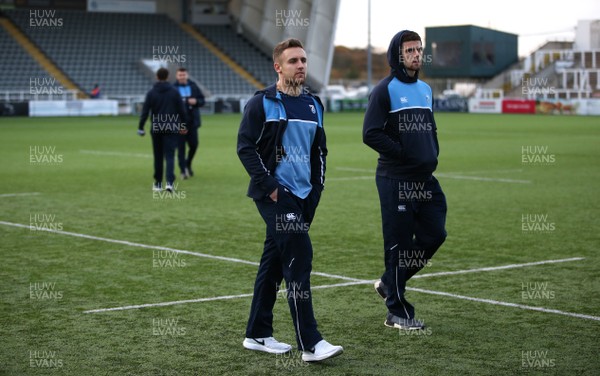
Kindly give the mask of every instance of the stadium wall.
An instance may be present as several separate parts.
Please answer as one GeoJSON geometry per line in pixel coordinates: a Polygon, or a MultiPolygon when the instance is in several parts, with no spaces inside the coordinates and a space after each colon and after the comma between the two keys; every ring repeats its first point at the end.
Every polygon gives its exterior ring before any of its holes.
{"type": "Polygon", "coordinates": [[[339,0],[232,0],[229,4],[229,12],[233,17],[238,31],[262,48],[263,52],[270,55],[274,46],[282,40],[289,38],[296,38],[301,40],[305,46],[309,62],[309,72],[307,80],[313,90],[318,91],[328,84],[333,57],[335,33],[339,8],[339,0]]]}

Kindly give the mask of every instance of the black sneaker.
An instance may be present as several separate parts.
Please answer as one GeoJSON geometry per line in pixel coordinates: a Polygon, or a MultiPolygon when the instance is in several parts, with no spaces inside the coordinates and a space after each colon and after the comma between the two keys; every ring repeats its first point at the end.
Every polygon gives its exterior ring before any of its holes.
{"type": "Polygon", "coordinates": [[[379,280],[374,283],[374,287],[376,291],[382,299],[386,300],[387,298],[387,288],[384,283],[380,280],[379,280]]]}
{"type": "Polygon", "coordinates": [[[421,330],[425,328],[424,323],[418,320],[413,318],[411,319],[407,319],[396,316],[388,312],[387,317],[384,323],[385,326],[405,330],[421,330]]]}

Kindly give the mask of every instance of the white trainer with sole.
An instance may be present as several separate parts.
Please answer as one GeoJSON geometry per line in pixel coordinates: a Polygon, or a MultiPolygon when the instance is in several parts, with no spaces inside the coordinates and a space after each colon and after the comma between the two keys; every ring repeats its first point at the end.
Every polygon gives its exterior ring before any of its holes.
{"type": "Polygon", "coordinates": [[[245,338],[243,342],[243,347],[250,350],[261,351],[274,354],[282,354],[288,352],[292,349],[292,346],[288,344],[280,342],[274,339],[274,337],[267,337],[265,338],[245,338]]]}

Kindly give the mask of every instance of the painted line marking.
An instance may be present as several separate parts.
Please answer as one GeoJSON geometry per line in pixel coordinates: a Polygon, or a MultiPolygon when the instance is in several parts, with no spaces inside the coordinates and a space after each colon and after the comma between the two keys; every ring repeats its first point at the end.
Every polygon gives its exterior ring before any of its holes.
{"type": "Polygon", "coordinates": [[[535,311],[547,313],[552,313],[572,317],[590,320],[600,321],[600,317],[557,310],[540,307],[530,306],[521,304],[505,302],[489,299],[477,298],[461,295],[444,292],[414,288],[407,288],[407,290],[429,294],[442,296],[465,300],[489,304],[535,311]]]}
{"type": "MultiPolygon", "coordinates": [[[[105,242],[119,244],[134,247],[149,249],[171,251],[177,253],[186,254],[194,256],[239,263],[257,266],[260,264],[254,262],[235,258],[211,255],[202,253],[160,246],[155,246],[127,241],[95,236],[60,230],[41,228],[35,231],[42,231],[92,240],[103,241],[105,242]]],[[[30,229],[30,225],[1,221],[0,224],[14,227],[30,229]]]]}
{"type": "Polygon", "coordinates": [[[0,194],[0,198],[3,197],[8,197],[25,196],[33,196],[42,194],[39,192],[24,192],[22,193],[10,193],[0,194]]]}
{"type": "Polygon", "coordinates": [[[481,181],[498,182],[508,183],[529,184],[533,182],[529,180],[510,179],[502,178],[498,178],[482,177],[476,176],[458,175],[442,173],[435,173],[434,176],[448,178],[452,179],[467,180],[481,181]]]}
{"type": "MultiPolygon", "coordinates": [[[[258,266],[255,262],[233,258],[211,255],[166,247],[154,246],[126,241],[88,235],[59,230],[45,229],[39,229],[42,231],[76,237],[149,249],[166,250],[189,255],[258,266]]],[[[490,304],[556,314],[585,319],[600,321],[600,317],[537,307],[486,299],[476,298],[443,292],[407,287],[407,290],[424,293],[490,304]]],[[[134,309],[190,303],[232,299],[249,297],[254,294],[240,294],[215,297],[167,302],[125,306],[84,311],[84,313],[93,313],[134,309]]],[[[513,264],[501,266],[472,269],[460,271],[432,273],[413,277],[420,278],[443,275],[450,275],[499,270],[529,266],[583,260],[580,256],[567,259],[541,261],[522,264],[513,264]]],[[[349,282],[311,287],[315,289],[320,289],[373,283],[373,281],[364,280],[325,273],[313,272],[313,274],[326,277],[343,279],[351,281],[349,282]]],[[[0,221],[1,225],[30,229],[29,225],[0,221]]]]}
{"type": "MultiPolygon", "coordinates": [[[[168,306],[192,303],[208,302],[212,301],[227,300],[240,298],[253,297],[253,292],[248,294],[230,295],[207,298],[173,301],[167,302],[133,305],[118,307],[94,309],[85,311],[82,313],[99,313],[104,312],[128,310],[144,308],[168,306]]],[[[313,286],[310,288],[314,290],[319,289],[323,289],[347,286],[364,284],[368,282],[360,280],[359,281],[317,286],[313,286]]]]}
{"type": "MultiPolygon", "coordinates": [[[[40,228],[35,231],[41,231],[87,239],[101,241],[146,249],[163,250],[199,257],[245,264],[249,265],[258,266],[260,263],[236,258],[213,255],[209,254],[178,249],[167,247],[150,245],[122,240],[107,238],[66,231],[44,228],[40,228]]],[[[360,281],[358,279],[320,272],[313,272],[311,274],[334,279],[340,279],[350,281],[360,281]]],[[[2,221],[0,221],[0,224],[13,227],[24,228],[31,230],[31,226],[22,224],[2,221]]]]}
{"type": "MultiPolygon", "coordinates": [[[[533,182],[529,180],[513,179],[501,178],[497,178],[478,176],[474,176],[466,175],[458,173],[439,173],[434,173],[434,176],[438,177],[442,177],[451,179],[468,180],[480,181],[497,182],[510,183],[525,184],[529,184],[533,182]]],[[[375,178],[375,171],[370,169],[357,168],[345,167],[336,167],[336,170],[344,171],[357,172],[369,172],[373,174],[370,178],[375,178]]],[[[326,180],[361,180],[367,177],[358,177],[338,178],[330,178],[326,180]]],[[[487,171],[490,173],[494,173],[496,171],[487,171]]],[[[498,170],[499,172],[508,170],[498,170]]]]}
{"type": "MultiPolygon", "coordinates": [[[[93,313],[133,309],[164,306],[182,304],[239,298],[250,297],[254,294],[241,294],[239,295],[229,295],[210,298],[206,298],[159,303],[153,303],[110,308],[104,308],[85,311],[83,313],[93,313]]],[[[444,275],[451,275],[475,272],[485,272],[497,270],[503,270],[513,268],[518,268],[522,267],[573,261],[583,260],[584,258],[579,257],[574,258],[555,260],[549,260],[519,264],[513,264],[501,266],[462,270],[458,271],[450,272],[431,273],[413,277],[413,278],[422,277],[426,277],[444,275]]],[[[333,284],[329,285],[313,286],[312,290],[358,285],[370,285],[374,283],[374,280],[364,280],[356,279],[355,281],[333,284]]],[[[416,289],[414,288],[408,288],[406,289],[422,292],[431,290],[416,289]]]]}
{"type": "Polygon", "coordinates": [[[549,260],[545,260],[541,261],[518,264],[512,264],[500,266],[493,267],[489,267],[451,271],[431,273],[425,274],[418,274],[412,277],[412,279],[432,277],[448,275],[454,275],[470,273],[479,272],[483,272],[501,270],[526,267],[531,266],[565,262],[580,261],[586,259],[582,257],[574,257],[572,258],[549,260]]]}
{"type": "Polygon", "coordinates": [[[153,158],[153,156],[148,154],[136,153],[131,153],[112,151],[87,150],[79,150],[80,153],[87,154],[95,155],[110,156],[129,157],[148,158],[153,158]]]}

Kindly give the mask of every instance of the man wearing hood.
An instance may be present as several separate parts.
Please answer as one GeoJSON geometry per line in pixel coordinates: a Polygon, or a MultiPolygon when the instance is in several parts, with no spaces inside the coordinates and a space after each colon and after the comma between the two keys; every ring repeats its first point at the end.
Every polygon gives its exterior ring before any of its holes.
{"type": "Polygon", "coordinates": [[[254,286],[254,292],[243,345],[246,349],[277,354],[285,353],[293,349],[290,345],[277,341],[273,336],[273,309],[281,282],[286,281],[286,296],[295,330],[298,348],[302,353],[302,359],[307,362],[317,362],[342,354],[342,346],[335,346],[324,340],[318,329],[313,309],[310,283],[313,249],[308,232],[324,188],[325,164],[327,153],[325,134],[323,127],[323,106],[319,98],[309,93],[304,84],[306,78],[307,58],[303,45],[299,40],[291,38],[277,44],[273,51],[273,66],[278,75],[277,83],[255,93],[245,107],[239,130],[237,148],[238,155],[250,178],[248,194],[254,201],[260,214],[266,225],[266,236],[263,252],[254,286]]]}
{"type": "Polygon", "coordinates": [[[167,81],[169,71],[165,68],[158,68],[156,75],[158,80],[146,96],[138,127],[138,135],[145,136],[144,124],[151,113],[151,131],[154,159],[154,178],[153,191],[162,191],[162,186],[164,159],[166,162],[166,190],[170,192],[174,190],[175,175],[174,170],[174,154],[181,134],[185,134],[187,130],[185,123],[186,115],[182,99],[177,89],[167,81]]]}
{"type": "Polygon", "coordinates": [[[445,221],[447,208],[444,194],[436,178],[432,175],[438,163],[439,147],[432,106],[433,100],[431,88],[417,77],[422,64],[423,50],[420,36],[415,32],[404,30],[395,35],[391,41],[387,54],[392,73],[376,85],[370,95],[363,125],[363,142],[380,154],[376,174],[376,183],[380,199],[384,248],[385,271],[380,280],[375,283],[375,289],[385,300],[388,312],[385,322],[386,326],[409,330],[424,328],[424,322],[415,318],[414,308],[405,298],[406,282],[425,266],[446,238],[445,221]]]}

